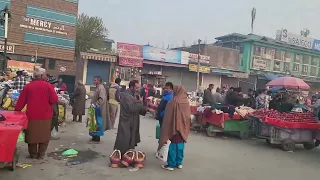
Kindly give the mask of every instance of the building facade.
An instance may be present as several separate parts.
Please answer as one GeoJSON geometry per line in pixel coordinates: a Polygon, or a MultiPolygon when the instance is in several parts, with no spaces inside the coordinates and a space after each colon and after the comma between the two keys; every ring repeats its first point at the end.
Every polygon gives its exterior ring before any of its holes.
{"type": "Polygon", "coordinates": [[[243,48],[242,57],[240,64],[240,69],[247,72],[252,76],[256,76],[256,78],[251,78],[257,89],[258,88],[263,88],[267,82],[277,76],[292,76],[300,78],[305,80],[311,87],[311,89],[319,89],[318,84],[320,76],[320,53],[308,49],[290,45],[277,40],[265,37],[253,35],[248,35],[248,38],[241,43],[243,48]]]}
{"type": "MultiPolygon", "coordinates": [[[[0,0],[0,8],[3,8],[8,5],[11,15],[8,34],[8,56],[13,60],[31,62],[35,62],[40,64],[47,69],[49,73],[56,76],[60,76],[65,78],[68,84],[74,84],[74,77],[76,73],[75,54],[76,25],[78,10],[78,0],[58,0],[50,1],[28,0],[0,0]]],[[[4,39],[4,28],[0,27],[0,39],[4,39]]],[[[4,44],[2,40],[0,44],[4,44]]]]}

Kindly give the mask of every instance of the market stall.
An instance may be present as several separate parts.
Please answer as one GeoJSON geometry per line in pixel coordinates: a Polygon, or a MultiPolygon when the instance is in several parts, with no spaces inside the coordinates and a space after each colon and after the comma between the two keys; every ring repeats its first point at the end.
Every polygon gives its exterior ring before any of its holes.
{"type": "Polygon", "coordinates": [[[311,149],[315,147],[314,140],[320,140],[320,124],[315,118],[311,112],[295,112],[281,113],[277,111],[273,110],[258,110],[250,115],[250,119],[254,121],[253,125],[254,133],[258,138],[266,139],[268,144],[272,144],[281,145],[284,150],[289,151],[293,151],[296,144],[303,144],[306,149],[311,149]]]}
{"type": "Polygon", "coordinates": [[[9,111],[1,111],[0,114],[0,167],[5,167],[9,165],[11,171],[15,170],[16,164],[18,162],[19,156],[19,151],[17,145],[18,142],[22,142],[24,141],[24,137],[23,130],[27,129],[28,123],[27,117],[25,113],[21,112],[9,111]]]}
{"type": "Polygon", "coordinates": [[[242,106],[240,107],[236,107],[224,105],[218,105],[216,106],[208,107],[204,109],[201,120],[202,124],[206,124],[206,127],[207,135],[211,137],[215,136],[217,132],[231,133],[235,133],[238,134],[241,139],[245,139],[249,137],[249,125],[250,123],[246,115],[254,111],[251,108],[242,106]]]}

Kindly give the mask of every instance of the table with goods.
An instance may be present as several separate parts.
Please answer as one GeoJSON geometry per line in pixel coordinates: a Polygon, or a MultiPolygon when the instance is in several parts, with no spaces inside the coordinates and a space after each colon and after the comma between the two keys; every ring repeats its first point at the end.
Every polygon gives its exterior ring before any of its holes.
{"type": "Polygon", "coordinates": [[[23,112],[10,111],[6,111],[2,110],[4,111],[0,111],[0,168],[8,167],[11,169],[10,170],[14,171],[18,162],[19,158],[19,151],[18,142],[24,142],[24,135],[23,130],[27,129],[28,124],[28,120],[26,114],[23,112]]]}
{"type": "Polygon", "coordinates": [[[273,110],[268,110],[260,109],[262,110],[257,110],[250,115],[250,119],[253,121],[252,126],[253,131],[255,135],[259,138],[265,139],[268,144],[282,145],[283,150],[288,151],[293,151],[296,144],[303,144],[304,148],[309,150],[315,148],[315,140],[320,140],[320,124],[311,112],[293,112],[281,113],[277,111],[273,110]]]}
{"type": "Polygon", "coordinates": [[[229,134],[237,134],[240,138],[241,139],[247,139],[249,136],[249,129],[250,121],[246,118],[248,117],[246,116],[254,111],[252,108],[243,106],[237,107],[226,105],[225,105],[219,104],[221,105],[217,105],[209,107],[203,107],[205,108],[202,114],[201,122],[206,128],[207,135],[211,137],[216,136],[216,133],[221,132],[229,134]]]}

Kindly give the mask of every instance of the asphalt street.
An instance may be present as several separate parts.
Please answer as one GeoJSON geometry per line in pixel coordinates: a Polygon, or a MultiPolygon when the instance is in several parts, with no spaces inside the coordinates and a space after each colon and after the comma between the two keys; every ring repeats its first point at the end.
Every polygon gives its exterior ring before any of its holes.
{"type": "MultiPolygon", "coordinates": [[[[97,152],[97,156],[89,158],[87,162],[79,165],[69,166],[65,166],[65,160],[58,160],[48,157],[42,161],[32,161],[25,158],[27,155],[27,146],[23,143],[19,143],[20,151],[20,162],[31,164],[33,167],[23,168],[18,168],[13,173],[5,169],[0,170],[0,179],[27,180],[85,180],[90,179],[98,180],[106,179],[110,180],[121,179],[139,180],[144,179],[157,180],[180,179],[190,180],[199,179],[240,180],[268,180],[281,179],[300,180],[305,178],[312,179],[318,178],[320,174],[318,169],[320,166],[320,149],[306,150],[301,146],[298,146],[295,152],[291,153],[285,152],[277,147],[271,147],[262,140],[253,139],[241,140],[235,137],[221,135],[217,137],[207,137],[204,133],[194,132],[191,133],[185,149],[185,159],[182,170],[168,171],[161,169],[161,162],[153,156],[157,147],[157,141],[155,138],[155,131],[156,121],[148,117],[141,117],[141,136],[142,142],[139,144],[137,149],[144,151],[147,155],[147,159],[145,168],[133,172],[128,169],[113,169],[108,167],[109,161],[109,156],[113,148],[116,135],[116,130],[107,131],[102,140],[101,144],[96,145],[88,144],[89,136],[84,123],[67,123],[66,126],[61,128],[60,135],[61,139],[56,141],[51,141],[47,153],[50,153],[69,148],[73,148],[79,151],[92,151],[97,152]]],[[[71,119],[70,114],[67,118],[71,119]]]]}

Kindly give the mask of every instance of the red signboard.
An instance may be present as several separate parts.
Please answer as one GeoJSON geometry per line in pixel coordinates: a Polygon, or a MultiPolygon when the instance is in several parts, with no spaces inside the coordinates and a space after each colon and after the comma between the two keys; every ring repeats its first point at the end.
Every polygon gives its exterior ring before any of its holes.
{"type": "Polygon", "coordinates": [[[117,51],[119,55],[119,65],[123,66],[142,67],[143,65],[142,46],[140,45],[124,43],[119,43],[118,41],[117,46],[117,51]]]}

